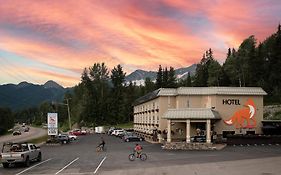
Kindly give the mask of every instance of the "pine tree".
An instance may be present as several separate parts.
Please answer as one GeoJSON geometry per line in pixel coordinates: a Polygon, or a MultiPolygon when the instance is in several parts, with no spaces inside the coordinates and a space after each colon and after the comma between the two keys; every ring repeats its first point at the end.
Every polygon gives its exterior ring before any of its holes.
{"type": "Polygon", "coordinates": [[[114,67],[111,72],[111,79],[113,86],[111,91],[112,93],[110,100],[111,101],[111,105],[110,107],[111,111],[110,111],[112,116],[110,120],[114,117],[115,122],[113,123],[122,122],[120,123],[127,121],[129,116],[126,116],[125,111],[125,107],[126,107],[125,103],[124,84],[125,78],[125,74],[122,69],[121,65],[120,64],[116,66],[118,67],[114,67]]]}
{"type": "Polygon", "coordinates": [[[161,65],[159,65],[159,68],[157,73],[156,82],[156,87],[157,89],[162,87],[163,85],[163,73],[161,65]]]}
{"type": "Polygon", "coordinates": [[[168,73],[169,75],[168,70],[166,66],[163,73],[163,78],[162,87],[167,88],[168,86],[168,82],[169,77],[168,73]]]}
{"type": "Polygon", "coordinates": [[[170,67],[168,74],[167,86],[170,88],[175,88],[176,86],[176,80],[175,71],[173,67],[170,67]]]}

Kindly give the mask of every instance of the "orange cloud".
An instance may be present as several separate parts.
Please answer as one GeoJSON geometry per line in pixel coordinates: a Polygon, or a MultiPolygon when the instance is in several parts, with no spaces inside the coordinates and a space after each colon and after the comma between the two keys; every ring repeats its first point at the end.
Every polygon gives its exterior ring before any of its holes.
{"type": "MultiPolygon", "coordinates": [[[[259,1],[209,1],[163,0],[146,2],[140,1],[78,1],[74,0],[62,1],[42,1],[38,2],[30,1],[7,1],[0,6],[0,49],[13,53],[30,60],[30,62],[38,62],[56,68],[69,71],[76,75],[80,75],[84,67],[88,67],[97,62],[105,62],[110,69],[120,63],[128,73],[138,68],[150,70],[156,70],[159,64],[166,66],[172,66],[176,68],[190,65],[199,62],[204,52],[209,48],[213,48],[215,56],[223,62],[228,47],[238,47],[242,40],[254,33],[260,41],[274,31],[278,17],[274,17],[269,9],[278,14],[281,8],[279,3],[259,1]]],[[[67,73],[61,74],[45,69],[41,75],[47,77],[47,73],[51,73],[49,78],[54,78],[58,74],[58,79],[63,82],[63,75],[67,84],[73,81],[67,78],[67,73]]]]}

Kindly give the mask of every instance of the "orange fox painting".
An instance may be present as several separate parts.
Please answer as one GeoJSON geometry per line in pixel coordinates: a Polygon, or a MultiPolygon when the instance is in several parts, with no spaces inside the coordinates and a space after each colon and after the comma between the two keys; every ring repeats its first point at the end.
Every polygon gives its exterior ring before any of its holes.
{"type": "Polygon", "coordinates": [[[255,128],[256,126],[256,121],[254,117],[255,117],[256,111],[256,107],[253,100],[252,99],[248,99],[244,105],[243,104],[243,108],[235,112],[233,116],[228,120],[224,120],[224,122],[228,125],[234,125],[235,123],[235,127],[238,129],[239,128],[255,128]],[[244,125],[245,121],[247,125],[244,126],[244,125]],[[251,124],[252,122],[252,126],[251,124]]]}

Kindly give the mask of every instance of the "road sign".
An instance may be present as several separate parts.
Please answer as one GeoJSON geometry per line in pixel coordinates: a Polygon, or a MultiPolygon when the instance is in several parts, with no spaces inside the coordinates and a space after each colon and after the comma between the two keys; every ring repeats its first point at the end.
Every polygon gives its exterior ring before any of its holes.
{"type": "Polygon", "coordinates": [[[48,125],[48,135],[57,135],[58,133],[58,117],[57,113],[48,113],[47,117],[48,125]]]}

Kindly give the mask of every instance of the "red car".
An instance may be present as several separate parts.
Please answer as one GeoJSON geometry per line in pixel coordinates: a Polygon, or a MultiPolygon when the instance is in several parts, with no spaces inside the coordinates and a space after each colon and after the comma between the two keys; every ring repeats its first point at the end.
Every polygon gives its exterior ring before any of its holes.
{"type": "Polygon", "coordinates": [[[81,135],[82,135],[82,133],[80,129],[74,129],[73,131],[69,132],[69,134],[78,136],[81,135]]]}

